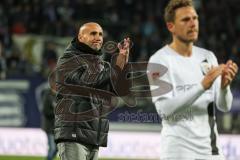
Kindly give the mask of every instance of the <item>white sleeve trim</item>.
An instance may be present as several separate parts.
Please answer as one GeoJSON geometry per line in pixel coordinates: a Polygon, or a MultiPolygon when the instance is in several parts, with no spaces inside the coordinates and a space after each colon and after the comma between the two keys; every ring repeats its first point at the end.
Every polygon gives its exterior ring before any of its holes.
{"type": "Polygon", "coordinates": [[[230,89],[230,86],[228,86],[224,89],[220,89],[222,88],[220,86],[219,93],[218,95],[217,93],[217,101],[216,99],[217,108],[223,112],[227,112],[230,111],[232,104],[233,100],[233,96],[230,89]]]}

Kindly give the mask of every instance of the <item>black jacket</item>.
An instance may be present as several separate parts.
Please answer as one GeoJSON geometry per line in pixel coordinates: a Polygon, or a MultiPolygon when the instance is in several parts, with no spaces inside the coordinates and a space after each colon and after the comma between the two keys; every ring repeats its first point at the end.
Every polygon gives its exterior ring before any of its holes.
{"type": "Polygon", "coordinates": [[[57,143],[62,142],[76,142],[96,146],[107,146],[107,139],[109,128],[109,122],[105,115],[111,111],[115,107],[104,107],[104,100],[109,100],[109,96],[113,97],[112,88],[110,77],[110,64],[102,60],[100,53],[92,49],[88,46],[80,42],[75,38],[66,49],[64,55],[59,60],[57,64],[56,78],[57,90],[57,106],[55,110],[55,139],[57,143]]]}

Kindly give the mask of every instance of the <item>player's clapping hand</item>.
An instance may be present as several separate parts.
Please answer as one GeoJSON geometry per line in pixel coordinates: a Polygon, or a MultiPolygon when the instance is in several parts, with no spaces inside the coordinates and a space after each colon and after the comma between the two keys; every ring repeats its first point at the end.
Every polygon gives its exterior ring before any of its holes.
{"type": "Polygon", "coordinates": [[[130,42],[130,38],[128,37],[129,38],[125,38],[122,43],[118,43],[119,54],[127,56],[129,54],[130,42]]]}
{"type": "Polygon", "coordinates": [[[228,60],[223,70],[222,77],[221,85],[222,89],[226,88],[230,83],[231,85],[231,83],[235,77],[238,71],[238,67],[237,64],[232,61],[233,60],[228,60]]]}
{"type": "Polygon", "coordinates": [[[223,72],[223,70],[225,66],[225,64],[222,64],[216,67],[211,67],[211,68],[207,73],[203,79],[202,81],[202,85],[204,88],[206,90],[210,88],[218,76],[220,76],[223,72]]]}
{"type": "Polygon", "coordinates": [[[128,61],[129,56],[130,44],[131,43],[130,38],[126,38],[120,43],[118,43],[119,55],[118,55],[116,64],[117,64],[122,70],[124,66],[128,61]]]}

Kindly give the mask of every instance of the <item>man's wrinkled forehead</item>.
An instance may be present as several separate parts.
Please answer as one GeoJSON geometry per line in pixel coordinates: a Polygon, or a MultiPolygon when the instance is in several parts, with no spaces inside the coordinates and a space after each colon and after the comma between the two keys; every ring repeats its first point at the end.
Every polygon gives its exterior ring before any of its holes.
{"type": "Polygon", "coordinates": [[[79,33],[82,34],[93,32],[101,32],[102,33],[103,32],[102,28],[99,24],[95,23],[88,23],[84,24],[81,28],[80,26],[79,33]]]}

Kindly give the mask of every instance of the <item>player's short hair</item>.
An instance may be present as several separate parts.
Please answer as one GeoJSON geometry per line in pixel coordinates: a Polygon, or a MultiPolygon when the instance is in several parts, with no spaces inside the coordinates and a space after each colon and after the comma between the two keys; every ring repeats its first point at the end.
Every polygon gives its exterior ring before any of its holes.
{"type": "Polygon", "coordinates": [[[166,7],[165,10],[164,14],[164,18],[165,22],[174,22],[175,18],[175,14],[177,9],[184,7],[194,7],[193,4],[192,0],[170,0],[170,1],[166,7]]]}

